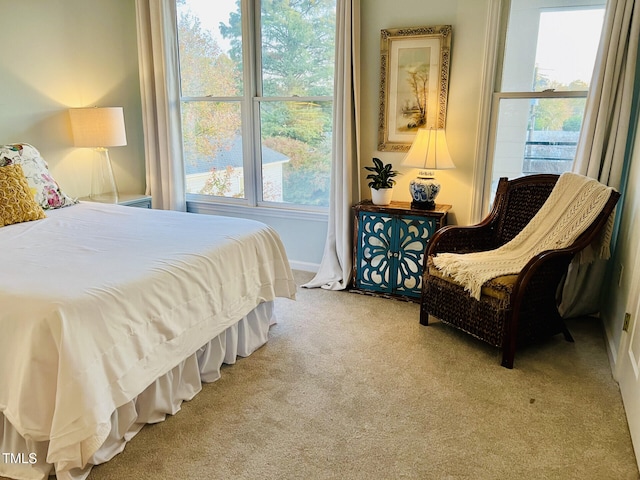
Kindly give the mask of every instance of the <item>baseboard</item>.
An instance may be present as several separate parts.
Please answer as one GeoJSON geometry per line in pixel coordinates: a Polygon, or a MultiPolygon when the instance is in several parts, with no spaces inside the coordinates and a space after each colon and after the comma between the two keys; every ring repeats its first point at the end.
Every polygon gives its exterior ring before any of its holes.
{"type": "Polygon", "coordinates": [[[312,263],[292,260],[289,261],[289,262],[292,269],[315,273],[317,273],[319,269],[319,264],[312,263]]]}

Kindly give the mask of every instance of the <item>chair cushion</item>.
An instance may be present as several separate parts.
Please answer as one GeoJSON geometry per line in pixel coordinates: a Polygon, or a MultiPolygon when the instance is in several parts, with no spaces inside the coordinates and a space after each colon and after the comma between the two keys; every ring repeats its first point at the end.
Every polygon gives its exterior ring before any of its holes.
{"type": "MultiPolygon", "coordinates": [[[[507,300],[511,293],[518,276],[517,274],[512,274],[498,277],[491,279],[483,284],[481,290],[481,297],[483,295],[495,298],[499,300],[507,300]]],[[[463,286],[458,282],[451,277],[444,274],[433,265],[432,257],[428,257],[428,274],[456,285],[463,286]]]]}

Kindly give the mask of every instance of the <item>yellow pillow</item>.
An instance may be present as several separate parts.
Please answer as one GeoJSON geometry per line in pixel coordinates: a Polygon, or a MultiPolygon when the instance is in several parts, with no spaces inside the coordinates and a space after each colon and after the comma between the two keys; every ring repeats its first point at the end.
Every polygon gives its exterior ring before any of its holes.
{"type": "Polygon", "coordinates": [[[45,214],[42,208],[35,200],[34,196],[31,192],[21,166],[17,164],[0,167],[0,227],[12,224],[45,218],[45,214]]]}

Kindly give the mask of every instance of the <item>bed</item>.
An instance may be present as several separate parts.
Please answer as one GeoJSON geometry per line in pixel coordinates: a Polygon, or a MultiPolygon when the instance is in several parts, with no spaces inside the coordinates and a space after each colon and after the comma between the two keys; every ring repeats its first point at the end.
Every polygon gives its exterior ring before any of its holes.
{"type": "Polygon", "coordinates": [[[61,208],[43,209],[46,218],[17,222],[0,228],[0,404],[0,476],[19,479],[45,478],[55,473],[58,479],[81,479],[87,477],[92,466],[112,459],[145,424],[157,422],[178,411],[181,403],[197,394],[203,383],[217,380],[222,363],[234,363],[237,356],[248,356],[267,341],[269,327],[275,320],[272,303],[276,297],[295,298],[295,285],[285,252],[277,233],[262,223],[249,220],[85,202],[70,201],[61,208]]]}

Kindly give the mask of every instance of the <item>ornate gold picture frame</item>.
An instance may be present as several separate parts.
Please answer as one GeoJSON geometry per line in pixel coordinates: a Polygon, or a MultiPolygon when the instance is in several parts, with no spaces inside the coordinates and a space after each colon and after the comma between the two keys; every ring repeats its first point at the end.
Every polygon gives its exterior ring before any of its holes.
{"type": "Polygon", "coordinates": [[[452,28],[449,24],[441,26],[389,29],[381,29],[381,68],[379,130],[378,151],[408,151],[418,128],[423,127],[445,128],[449,78],[450,51],[452,28]]]}

